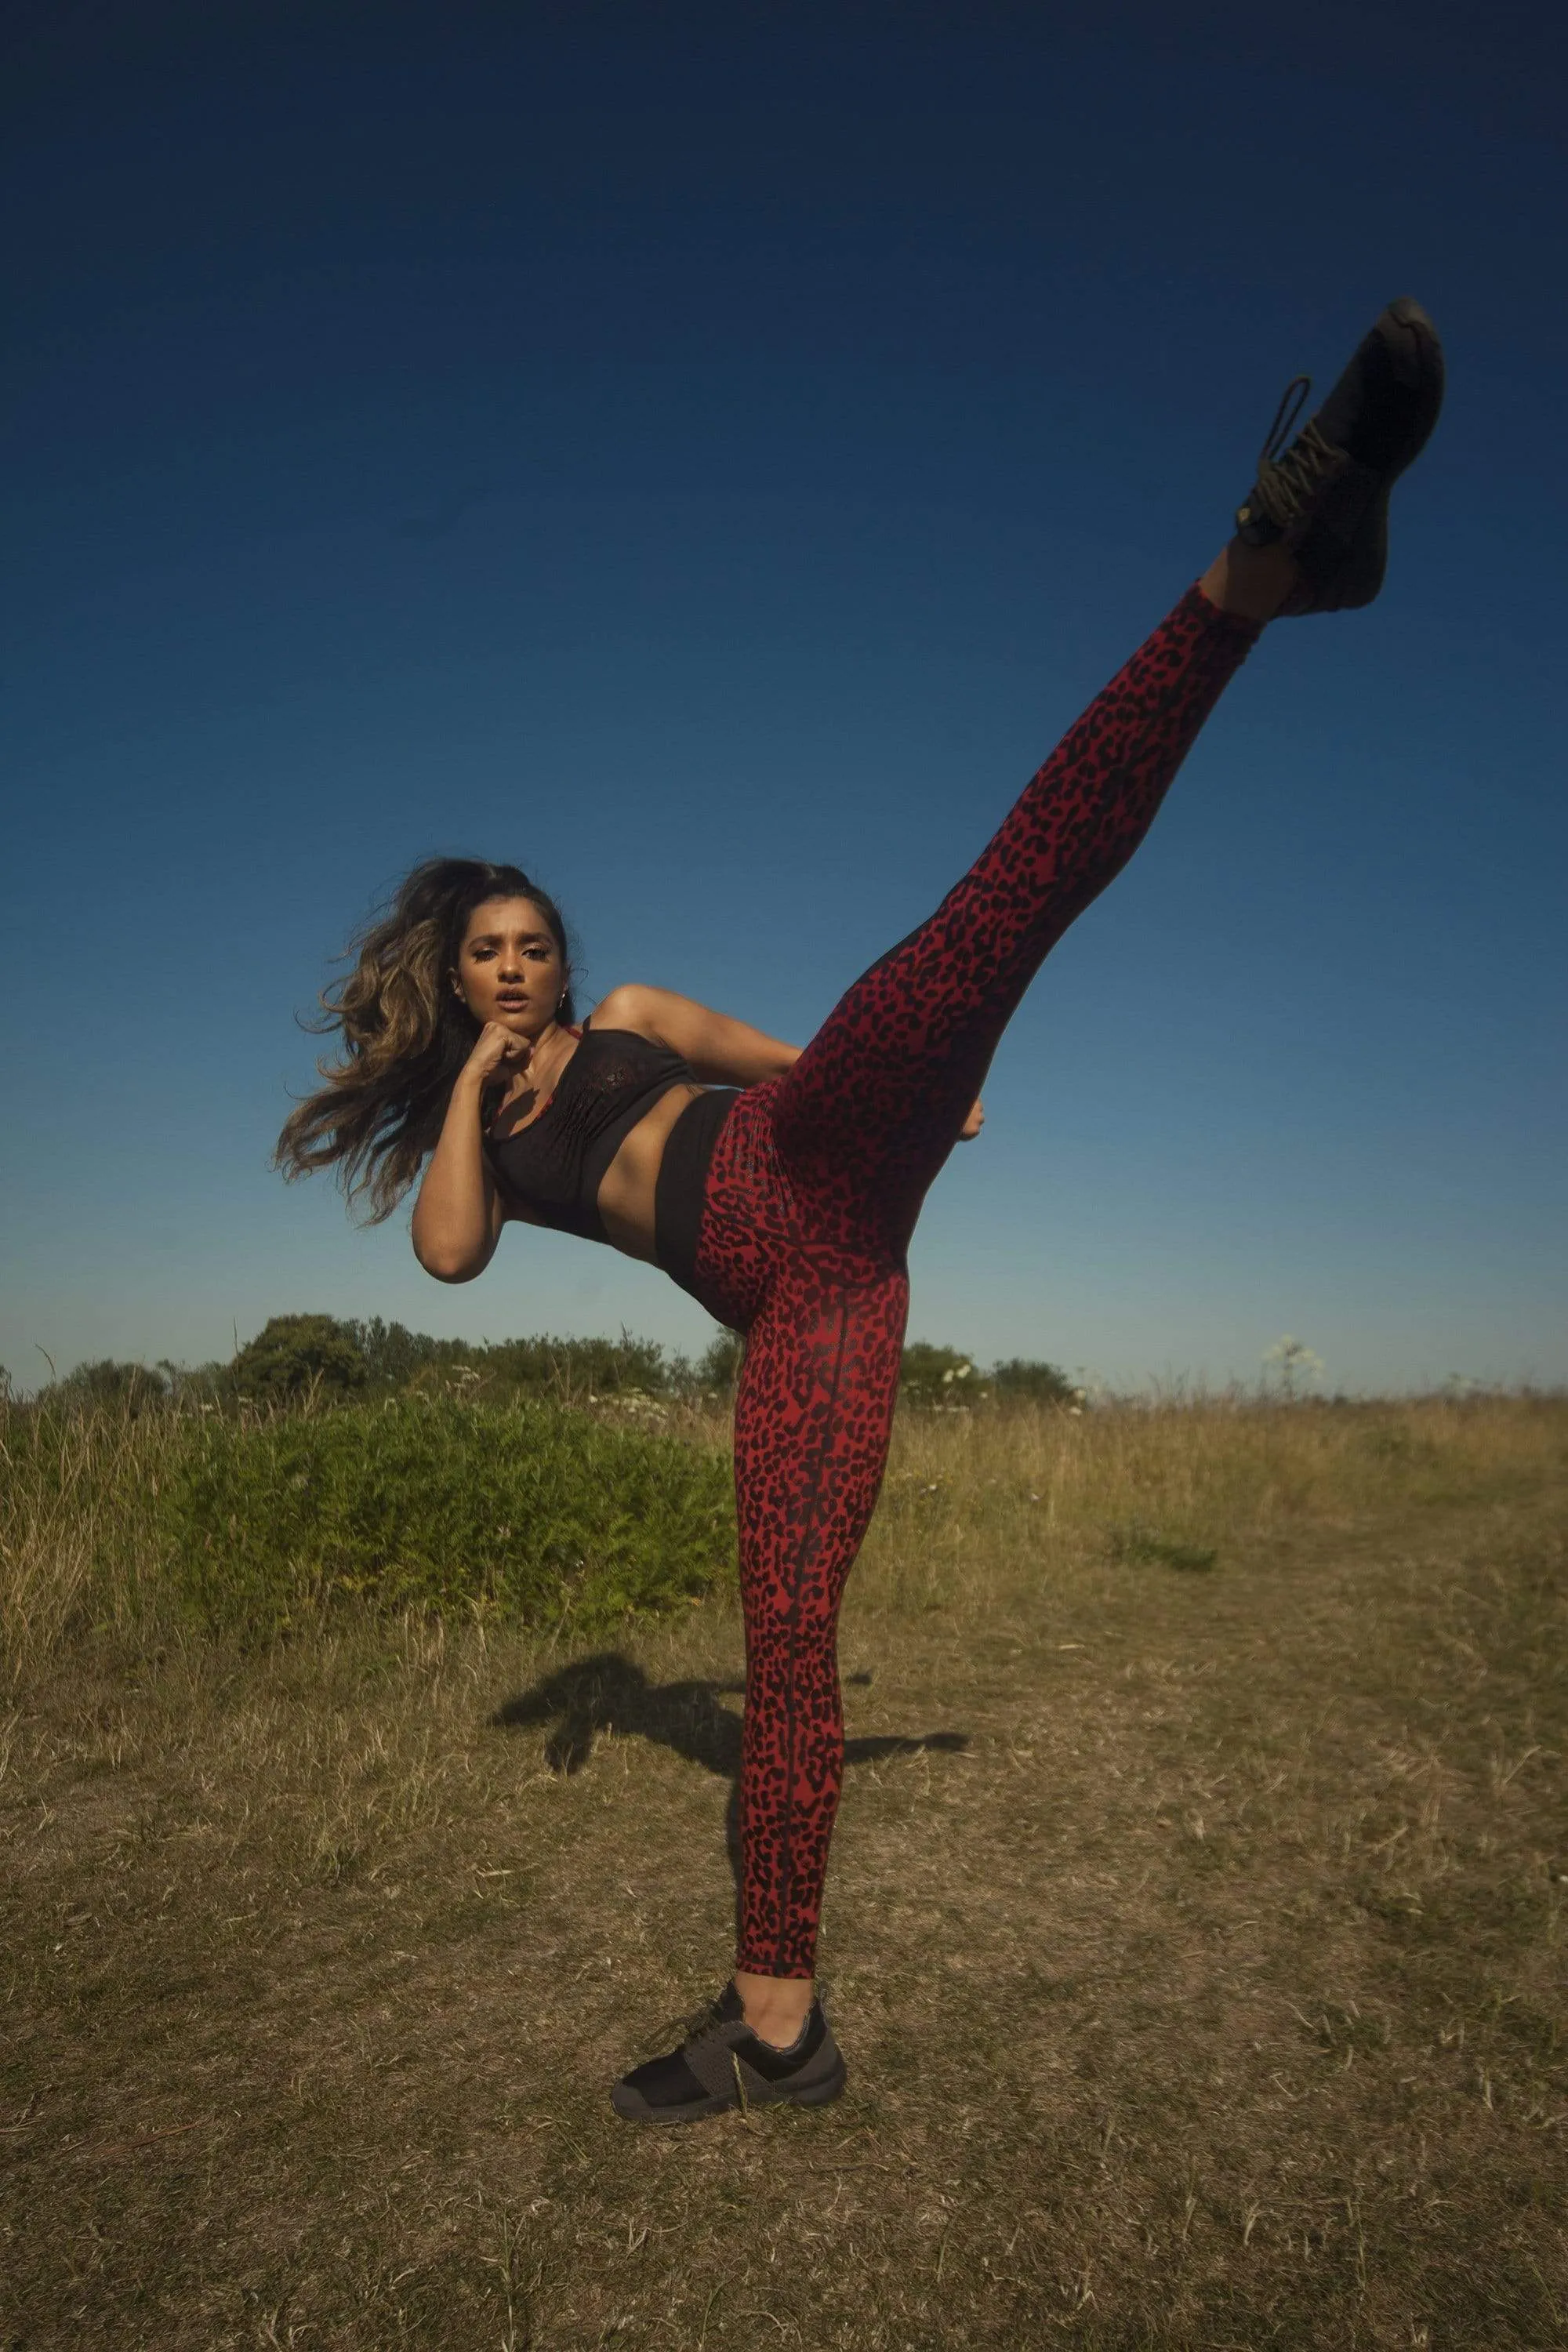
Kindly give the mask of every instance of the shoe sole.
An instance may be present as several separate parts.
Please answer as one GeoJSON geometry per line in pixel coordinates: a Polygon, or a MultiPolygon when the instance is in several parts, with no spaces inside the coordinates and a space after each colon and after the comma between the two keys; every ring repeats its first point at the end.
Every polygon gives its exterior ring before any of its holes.
{"type": "Polygon", "coordinates": [[[1445,385],[1445,363],[1441,341],[1434,322],[1420,305],[1411,298],[1398,298],[1387,305],[1383,317],[1403,331],[1397,337],[1384,331],[1383,339],[1402,381],[1412,390],[1425,392],[1426,398],[1418,438],[1397,473],[1386,477],[1391,484],[1422,451],[1435,425],[1442,403],[1445,385]]]}
{"type": "Polygon", "coordinates": [[[1380,593],[1387,565],[1389,505],[1394,486],[1426,446],[1441,409],[1445,385],[1443,348],[1435,323],[1414,298],[1397,298],[1386,306],[1374,326],[1400,383],[1422,397],[1412,447],[1395,470],[1379,470],[1373,488],[1363,469],[1351,466],[1338,482],[1329,487],[1321,501],[1315,529],[1335,530],[1348,547],[1359,541],[1360,560],[1353,570],[1342,571],[1325,593],[1314,594],[1303,605],[1287,604],[1286,611],[1319,613],[1363,608],[1380,593]]]}
{"type": "MultiPolygon", "coordinates": [[[[637,2104],[623,2103],[619,2084],[611,2092],[611,2104],[621,2119],[654,2125],[677,2126],[738,2110],[741,2103],[735,2099],[714,2097],[677,2106],[653,2109],[634,2094],[637,2104]]],[[[847,2083],[847,2067],[841,2054],[837,2055],[833,2071],[817,2082],[795,2091],[774,2086],[747,2095],[747,2107],[786,2104],[800,2106],[816,2106],[830,2103],[843,2093],[847,2083]]]]}

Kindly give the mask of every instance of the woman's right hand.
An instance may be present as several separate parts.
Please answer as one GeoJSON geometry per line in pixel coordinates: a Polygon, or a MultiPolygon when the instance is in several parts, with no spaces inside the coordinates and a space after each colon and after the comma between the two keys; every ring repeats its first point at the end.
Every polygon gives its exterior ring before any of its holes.
{"type": "Polygon", "coordinates": [[[444,1282],[467,1282],[482,1271],[493,1255],[507,1213],[486,1159],[481,1128],[484,1087],[530,1063],[533,1043],[493,1021],[484,1025],[454,1087],[440,1134],[423,1176],[410,1226],[415,1254],[426,1271],[444,1282]]]}
{"type": "Polygon", "coordinates": [[[533,1051],[531,1040],[518,1035],[503,1024],[492,1021],[484,1025],[465,1066],[465,1074],[485,1083],[499,1074],[521,1070],[526,1067],[533,1051]]]}

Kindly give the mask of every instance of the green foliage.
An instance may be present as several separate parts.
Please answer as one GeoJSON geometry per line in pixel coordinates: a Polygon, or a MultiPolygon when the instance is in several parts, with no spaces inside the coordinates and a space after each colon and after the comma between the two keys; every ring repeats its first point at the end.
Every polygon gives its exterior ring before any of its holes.
{"type": "Polygon", "coordinates": [[[324,1313],[276,1316],[236,1356],[232,1370],[235,1388],[239,1396],[269,1402],[290,1402],[324,1391],[341,1394],[363,1386],[368,1374],[364,1359],[345,1326],[324,1313]]]}
{"type": "Polygon", "coordinates": [[[137,1362],[108,1359],[79,1365],[44,1391],[49,1402],[75,1410],[102,1410],[132,1415],[162,1406],[168,1401],[171,1384],[165,1372],[137,1362]]]}
{"type": "Polygon", "coordinates": [[[659,1393],[669,1384],[661,1347],[623,1333],[618,1342],[602,1339],[568,1339],[544,1336],[494,1343],[470,1352],[470,1362],[489,1385],[555,1396],[563,1401],[634,1393],[659,1393]]]}
{"type": "Polygon", "coordinates": [[[999,1398],[1007,1401],[1026,1401],[1038,1403],[1069,1405],[1081,1401],[1081,1392],[1060,1369],[1047,1361],[1016,1358],[996,1363],[988,1374],[988,1384],[999,1398]]]}
{"type": "Polygon", "coordinates": [[[379,1317],[365,1321],[350,1319],[338,1327],[358,1351],[364,1363],[367,1385],[379,1390],[405,1387],[431,1364],[466,1362],[472,1350],[460,1341],[443,1341],[425,1334],[413,1332],[398,1322],[389,1324],[379,1317]]]}
{"type": "MultiPolygon", "coordinates": [[[[632,1396],[729,1394],[738,1373],[743,1345],[736,1335],[721,1329],[696,1363],[623,1330],[617,1339],[537,1335],[493,1342],[439,1339],[384,1319],[343,1320],[322,1313],[275,1316],[228,1363],[185,1367],[163,1360],[156,1368],[110,1360],[80,1366],[43,1391],[40,1402],[136,1412],[162,1403],[213,1404],[229,1412],[247,1402],[276,1406],[308,1401],[315,1404],[420,1391],[499,1403],[533,1397],[567,1404],[632,1396]]],[[[10,1391],[0,1371],[0,1397],[10,1391]]]]}
{"type": "Polygon", "coordinates": [[[233,1407],[236,1402],[232,1363],[215,1360],[195,1366],[183,1365],[163,1358],[157,1367],[168,1381],[170,1402],[183,1406],[233,1407]]]}
{"type": "Polygon", "coordinates": [[[659,1345],[622,1332],[619,1340],[536,1336],[495,1342],[439,1339],[378,1318],[346,1322],[335,1327],[363,1360],[368,1388],[384,1393],[416,1386],[430,1390],[457,1387],[489,1401],[521,1395],[548,1396],[560,1402],[583,1402],[591,1397],[666,1393],[677,1381],[678,1359],[668,1364],[659,1345]]]}
{"type": "MultiPolygon", "coordinates": [[[[731,1397],[745,1351],[740,1336],[720,1328],[696,1361],[622,1330],[618,1339],[535,1335],[493,1342],[438,1339],[383,1319],[342,1320],[321,1313],[273,1317],[227,1366],[213,1364],[189,1369],[164,1361],[156,1368],[110,1361],[80,1366],[43,1393],[72,1407],[100,1405],[136,1412],[162,1403],[213,1403],[228,1412],[244,1404],[331,1403],[416,1392],[498,1404],[539,1398],[567,1405],[632,1397],[731,1397]]],[[[1014,1358],[985,1370],[957,1349],[915,1340],[903,1349],[900,1392],[905,1403],[927,1408],[1003,1401],[1068,1406],[1081,1400],[1065,1373],[1048,1362],[1014,1358]]]]}
{"type": "Polygon", "coordinates": [[[902,1351],[900,1391],[903,1402],[919,1407],[967,1405],[1000,1401],[1071,1406],[1081,1401],[1081,1393],[1058,1368],[1043,1360],[1012,1358],[985,1371],[964,1352],[921,1340],[908,1344],[902,1351]]]}
{"type": "Polygon", "coordinates": [[[738,1333],[721,1328],[693,1370],[693,1384],[701,1392],[716,1392],[722,1396],[731,1395],[739,1378],[744,1353],[744,1341],[738,1333]]]}
{"type": "Polygon", "coordinates": [[[921,1405],[969,1401],[968,1391],[978,1391],[980,1382],[971,1358],[960,1350],[916,1340],[903,1348],[900,1369],[900,1393],[906,1402],[921,1405]]]}
{"type": "Polygon", "coordinates": [[[530,1622],[554,1622],[566,1614],[589,1632],[633,1610],[656,1609],[703,1591],[731,1566],[734,1542],[731,1474],[724,1457],[544,1404],[484,1405],[419,1395],[258,1421],[195,1420],[158,1500],[167,1572],[183,1608],[203,1623],[276,1632],[337,1595],[359,1594],[393,1609],[419,1604],[442,1612],[491,1609],[530,1622]]]}

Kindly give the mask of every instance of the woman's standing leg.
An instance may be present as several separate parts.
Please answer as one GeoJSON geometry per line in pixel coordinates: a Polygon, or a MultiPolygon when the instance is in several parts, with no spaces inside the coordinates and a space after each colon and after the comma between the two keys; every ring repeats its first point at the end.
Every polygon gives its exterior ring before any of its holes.
{"type": "MultiPolygon", "coordinates": [[[[844,1747],[836,1628],[846,1580],[873,1514],[886,1464],[908,1307],[908,1282],[901,1265],[855,1268],[800,1256],[787,1262],[748,1338],[735,1421],[735,1460],[747,1674],[741,1790],[742,1895],[736,1975],[771,1980],[812,1979],[827,1853],[841,1789],[844,1747]]],[[[805,2007],[805,1990],[772,1999],[766,1985],[746,1986],[748,2016],[762,2034],[786,2042],[805,2007]]]]}
{"type": "MultiPolygon", "coordinates": [[[[747,1675],[741,1786],[742,1883],[735,1980],[679,2048],[632,2069],[611,2092],[617,2112],[629,2120],[679,2124],[750,2099],[819,2104],[842,2090],[846,2067],[813,1984],[826,1858],[843,1778],[844,1744],[836,1630],[846,1580],[875,1507],[887,1458],[909,1297],[903,1270],[804,1248],[773,1255],[774,1212],[787,1217],[788,1200],[765,1182],[752,1193],[758,1228],[727,1255],[734,1303],[750,1325],[736,1413],[735,1458],[747,1675]],[[756,1281],[765,1293],[753,1316],[746,1297],[756,1281]]],[[[742,1137],[731,1171],[731,1210],[741,1208],[750,1144],[763,1164],[773,1159],[765,1136],[742,1137]]],[[[755,1089],[732,1118],[767,1129],[767,1088],[755,1089]]],[[[716,1297],[722,1294],[717,1252],[710,1268],[716,1297]]]]}

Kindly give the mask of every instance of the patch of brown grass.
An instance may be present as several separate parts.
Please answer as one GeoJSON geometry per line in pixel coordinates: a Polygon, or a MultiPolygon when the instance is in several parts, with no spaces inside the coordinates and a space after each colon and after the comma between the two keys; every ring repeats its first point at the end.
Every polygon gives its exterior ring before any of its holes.
{"type": "Polygon", "coordinates": [[[258,1654],[104,1634],[34,1681],[0,1735],[5,1885],[0,2343],[50,2347],[1546,2347],[1568,2340],[1568,2095],[1562,2035],[1564,1405],[1520,1400],[1367,1408],[909,1417],[842,1624],[851,1753],[824,1928],[824,1986],[852,2073],[845,2099],[812,2115],[766,2110],[664,2135],[619,2124],[607,2084],[727,1974],[733,1896],[723,1837],[738,1736],[742,1635],[733,1606],[713,1602],[583,1654],[489,1631],[345,1624],[258,1654]]]}

